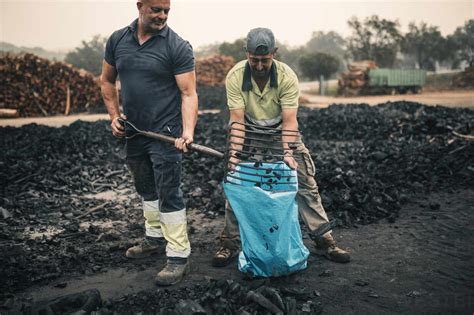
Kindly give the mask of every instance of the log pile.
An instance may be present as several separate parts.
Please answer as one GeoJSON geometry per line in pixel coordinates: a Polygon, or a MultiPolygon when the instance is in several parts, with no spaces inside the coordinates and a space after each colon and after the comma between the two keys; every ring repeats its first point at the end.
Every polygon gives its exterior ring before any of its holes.
{"type": "Polygon", "coordinates": [[[0,91],[0,109],[16,109],[19,115],[23,117],[45,116],[85,111],[101,102],[100,90],[94,77],[86,71],[77,69],[72,66],[62,62],[53,62],[31,54],[13,56],[8,54],[0,57],[0,72],[2,89],[0,91]]]}
{"type": "Polygon", "coordinates": [[[226,105],[225,78],[230,69],[234,66],[235,62],[232,57],[219,55],[203,58],[197,58],[196,63],[197,89],[199,100],[199,109],[226,109],[226,105]]]}
{"type": "Polygon", "coordinates": [[[471,67],[468,67],[462,72],[456,75],[453,79],[453,85],[457,87],[467,88],[470,87],[474,87],[474,66],[469,66],[471,67]]]}
{"type": "Polygon", "coordinates": [[[365,87],[368,81],[368,71],[371,69],[376,69],[377,67],[376,62],[369,60],[361,61],[354,62],[348,65],[348,69],[349,71],[341,73],[338,82],[338,95],[351,96],[358,95],[361,90],[365,87]]]}
{"type": "Polygon", "coordinates": [[[215,86],[224,86],[226,76],[230,69],[234,66],[235,62],[233,58],[229,56],[216,55],[211,57],[201,58],[196,59],[196,71],[197,81],[198,85],[215,86]]]}

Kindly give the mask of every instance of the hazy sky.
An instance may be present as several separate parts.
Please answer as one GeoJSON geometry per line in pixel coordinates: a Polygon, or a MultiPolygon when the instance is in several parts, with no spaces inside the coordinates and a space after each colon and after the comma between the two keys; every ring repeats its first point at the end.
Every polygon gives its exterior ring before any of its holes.
{"type": "MultiPolygon", "coordinates": [[[[375,0],[367,1],[348,0],[344,1],[324,0],[305,1],[299,0],[276,1],[264,0],[225,0],[215,1],[171,0],[171,8],[168,24],[184,38],[190,41],[195,48],[210,43],[234,40],[245,35],[252,28],[262,26],[272,28],[278,40],[293,46],[306,43],[311,37],[312,31],[328,31],[333,30],[345,36],[351,34],[346,22],[352,15],[362,18],[375,14],[390,20],[398,19],[401,25],[401,30],[406,31],[409,22],[426,22],[431,25],[438,26],[443,35],[451,34],[455,29],[474,17],[474,0],[447,0],[443,1],[423,0],[410,1],[406,0],[390,1],[375,0]]],[[[109,36],[113,31],[129,24],[138,14],[134,0],[115,1],[111,0],[85,0],[81,1],[67,0],[0,0],[1,5],[0,28],[0,41],[5,41],[20,46],[32,47],[37,46],[52,50],[57,49],[69,49],[80,45],[81,41],[91,39],[94,34],[109,36]]]]}

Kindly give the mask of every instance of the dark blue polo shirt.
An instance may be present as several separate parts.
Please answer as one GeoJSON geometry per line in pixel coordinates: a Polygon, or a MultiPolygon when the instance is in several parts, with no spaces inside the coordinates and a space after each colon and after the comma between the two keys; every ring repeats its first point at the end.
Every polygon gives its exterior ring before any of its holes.
{"type": "Polygon", "coordinates": [[[132,24],[113,33],[108,40],[104,57],[107,63],[116,68],[121,84],[121,94],[124,113],[131,122],[141,129],[172,134],[174,136],[180,136],[182,123],[181,112],[181,94],[174,76],[194,70],[194,57],[191,45],[180,37],[171,29],[167,26],[140,46],[137,36],[137,19],[132,24]]]}

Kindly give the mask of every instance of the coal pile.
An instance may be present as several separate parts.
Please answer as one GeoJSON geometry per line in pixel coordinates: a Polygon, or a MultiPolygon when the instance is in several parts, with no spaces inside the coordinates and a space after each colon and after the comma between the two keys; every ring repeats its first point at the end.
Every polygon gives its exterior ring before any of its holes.
{"type": "MultiPolygon", "coordinates": [[[[134,241],[143,235],[140,200],[134,192],[131,177],[125,165],[124,142],[112,137],[108,121],[93,122],[77,122],[67,127],[51,128],[34,124],[18,128],[1,128],[0,173],[0,250],[0,287],[2,291],[15,292],[36,284],[50,282],[65,274],[72,275],[91,274],[104,271],[109,267],[132,266],[122,254],[134,241]],[[92,224],[98,220],[105,224],[92,224]]],[[[334,105],[324,109],[315,110],[301,109],[299,120],[306,144],[312,153],[316,164],[316,175],[324,205],[330,216],[345,225],[368,224],[382,219],[395,220],[403,203],[413,197],[428,192],[473,187],[474,168],[472,164],[474,153],[473,141],[458,135],[472,135],[472,124],[474,114],[473,110],[429,107],[414,103],[398,102],[371,107],[367,105],[334,105]]],[[[221,182],[223,178],[223,162],[193,153],[185,156],[183,190],[186,196],[188,209],[201,212],[212,218],[224,214],[224,202],[221,182]]],[[[206,114],[199,117],[195,142],[223,151],[225,147],[227,122],[223,114],[206,114]]],[[[440,205],[428,205],[434,209],[440,205]]]]}
{"type": "Polygon", "coordinates": [[[226,95],[225,86],[210,86],[203,84],[197,83],[197,91],[199,99],[199,109],[225,109],[227,106],[227,100],[226,95]]]}
{"type": "Polygon", "coordinates": [[[219,280],[209,279],[208,283],[196,285],[175,290],[159,289],[153,292],[147,291],[125,296],[117,301],[106,301],[101,309],[105,314],[114,312],[123,313],[131,313],[144,312],[144,314],[167,314],[171,315],[186,314],[320,314],[323,308],[317,299],[319,292],[313,289],[284,287],[277,289],[258,281],[248,284],[232,280],[219,280]]]}
{"type": "Polygon", "coordinates": [[[474,168],[472,164],[474,153],[474,146],[472,141],[454,134],[473,134],[472,125],[474,111],[467,109],[453,109],[442,107],[431,107],[409,102],[395,102],[372,107],[368,105],[333,105],[326,109],[315,111],[305,110],[301,112],[300,123],[305,139],[305,145],[311,149],[316,162],[317,178],[325,208],[346,224],[370,223],[384,217],[394,221],[403,202],[413,195],[425,193],[429,191],[452,190],[461,187],[472,187],[474,183],[474,168]]]}
{"type": "Polygon", "coordinates": [[[169,315],[194,314],[320,314],[324,308],[318,300],[320,296],[319,291],[304,287],[292,288],[287,286],[277,289],[268,285],[266,280],[259,280],[248,283],[241,281],[228,280],[222,279],[218,280],[209,278],[201,284],[171,290],[166,288],[160,288],[156,290],[148,290],[123,296],[116,299],[102,299],[100,292],[96,289],[92,289],[62,296],[49,300],[34,302],[11,296],[4,305],[0,305],[0,310],[7,311],[7,314],[100,314],[104,315],[113,314],[158,314],[169,315]]]}
{"type": "MultiPolygon", "coordinates": [[[[104,227],[92,225],[80,226],[85,221],[78,218],[88,210],[96,208],[95,218],[107,217],[115,221],[126,219],[125,208],[133,209],[139,200],[128,199],[118,203],[115,197],[108,202],[87,196],[113,190],[121,191],[132,185],[127,169],[124,167],[122,149],[119,142],[107,134],[108,123],[102,122],[91,124],[76,122],[70,126],[57,129],[32,124],[21,128],[2,128],[0,161],[2,168],[0,179],[2,183],[0,212],[0,250],[7,254],[0,256],[1,269],[0,273],[2,290],[16,290],[30,285],[51,280],[71,271],[80,274],[91,274],[111,265],[127,261],[120,254],[130,243],[104,227]]],[[[126,225],[130,237],[141,234],[131,223],[126,225]]],[[[115,229],[120,232],[120,225],[115,229]]]]}

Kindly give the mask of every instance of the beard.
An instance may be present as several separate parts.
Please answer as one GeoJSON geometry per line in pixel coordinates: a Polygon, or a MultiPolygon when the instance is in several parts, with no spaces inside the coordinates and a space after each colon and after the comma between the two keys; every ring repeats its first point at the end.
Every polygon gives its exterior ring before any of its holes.
{"type": "Polygon", "coordinates": [[[155,20],[150,20],[149,23],[144,24],[144,29],[146,32],[147,33],[151,34],[155,34],[159,32],[166,26],[167,20],[168,19],[163,20],[161,19],[157,19],[155,20]],[[155,23],[159,23],[161,25],[159,25],[155,23]]]}
{"type": "Polygon", "coordinates": [[[268,69],[269,70],[264,69],[260,71],[251,68],[251,73],[254,78],[263,79],[269,76],[270,70],[268,69]]]}

